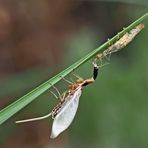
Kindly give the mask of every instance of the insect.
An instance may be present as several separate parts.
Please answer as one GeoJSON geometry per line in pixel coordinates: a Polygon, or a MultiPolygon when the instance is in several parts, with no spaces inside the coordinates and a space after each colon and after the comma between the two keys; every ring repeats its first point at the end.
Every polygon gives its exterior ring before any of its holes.
{"type": "Polygon", "coordinates": [[[53,120],[52,129],[51,133],[50,138],[54,139],[55,138],[62,132],[68,128],[72,122],[74,118],[78,108],[79,103],[79,99],[82,93],[82,87],[92,83],[94,82],[98,75],[99,66],[95,63],[93,63],[93,75],[92,77],[85,80],[79,80],[75,83],[71,85],[70,84],[70,88],[66,93],[66,98],[64,94],[63,100],[62,98],[60,102],[55,108],[54,106],[54,108],[50,113],[44,116],[36,118],[28,119],[24,120],[16,121],[16,123],[21,123],[33,121],[40,120],[47,118],[51,116],[52,116],[53,120]]]}
{"type": "Polygon", "coordinates": [[[108,55],[112,55],[111,54],[118,51],[128,45],[135,37],[144,27],[144,24],[140,24],[138,25],[133,29],[127,33],[125,34],[118,40],[112,45],[107,48],[107,49],[102,52],[104,53],[100,53],[96,56],[95,61],[99,59],[100,60],[101,60],[108,55]]]}

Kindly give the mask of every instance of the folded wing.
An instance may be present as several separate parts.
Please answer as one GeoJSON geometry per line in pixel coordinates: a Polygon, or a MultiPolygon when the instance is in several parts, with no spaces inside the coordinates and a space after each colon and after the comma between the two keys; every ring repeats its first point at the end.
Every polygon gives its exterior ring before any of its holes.
{"type": "Polygon", "coordinates": [[[53,122],[51,135],[50,138],[52,138],[52,139],[57,137],[58,135],[69,127],[73,120],[77,111],[77,110],[79,103],[79,99],[81,95],[81,87],[79,87],[72,95],[66,96],[68,97],[64,99],[66,100],[56,116],[55,117],[53,122]]]}

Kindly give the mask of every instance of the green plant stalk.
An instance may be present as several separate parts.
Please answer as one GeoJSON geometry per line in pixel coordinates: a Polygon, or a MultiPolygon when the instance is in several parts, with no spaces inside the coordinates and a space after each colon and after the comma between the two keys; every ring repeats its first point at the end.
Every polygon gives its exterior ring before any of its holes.
{"type": "Polygon", "coordinates": [[[108,41],[99,47],[94,50],[78,61],[72,65],[55,76],[48,80],[44,83],[39,86],[33,90],[16,101],[9,105],[5,108],[0,111],[0,124],[4,123],[7,120],[12,116],[23,108],[34,100],[39,96],[49,89],[51,86],[55,84],[63,78],[61,77],[64,77],[69,74],[74,70],[78,68],[80,66],[85,63],[93,57],[100,51],[102,51],[106,49],[106,48],[110,46],[110,44],[114,43],[115,42],[127,32],[128,32],[135,27],[145,19],[148,15],[148,13],[147,13],[141,17],[134,22],[123,30],[124,31],[119,32],[118,34],[108,41]]]}

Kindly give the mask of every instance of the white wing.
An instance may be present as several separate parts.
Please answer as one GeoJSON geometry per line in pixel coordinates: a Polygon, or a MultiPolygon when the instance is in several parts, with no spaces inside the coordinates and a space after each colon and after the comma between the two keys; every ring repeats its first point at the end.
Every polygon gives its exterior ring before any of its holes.
{"type": "Polygon", "coordinates": [[[66,102],[63,105],[63,106],[59,112],[54,119],[52,127],[52,130],[50,138],[52,138],[52,139],[57,137],[60,133],[67,129],[73,120],[75,116],[79,103],[79,99],[81,95],[81,87],[79,87],[74,93],[73,95],[69,96],[66,98],[66,102]]]}

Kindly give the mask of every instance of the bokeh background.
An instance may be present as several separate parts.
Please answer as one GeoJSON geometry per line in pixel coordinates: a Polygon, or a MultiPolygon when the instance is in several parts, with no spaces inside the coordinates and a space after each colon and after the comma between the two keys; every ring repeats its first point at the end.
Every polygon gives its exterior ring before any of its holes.
{"type": "MultiPolygon", "coordinates": [[[[78,0],[22,0],[0,0],[0,109],[5,107],[34,88],[81,58],[94,49],[99,46],[118,32],[148,11],[148,0],[135,0],[131,1],[125,0],[92,0],[88,1],[78,0]]],[[[121,51],[112,55],[111,60],[109,65],[103,67],[100,71],[97,81],[92,85],[85,88],[81,97],[78,111],[75,119],[69,128],[56,139],[51,141],[49,138],[52,123],[52,119],[48,119],[40,121],[17,125],[13,124],[15,120],[22,119],[44,115],[50,111],[58,101],[48,92],[39,97],[34,101],[6,122],[0,128],[0,148],[73,148],[77,147],[94,148],[148,148],[148,41],[148,19],[144,21],[145,25],[145,29],[139,34],[133,42],[121,51]]],[[[90,77],[92,72],[91,64],[88,62],[76,71],[80,75],[85,78],[90,77]]],[[[67,82],[62,81],[56,85],[60,91],[66,90],[68,86],[67,82]]],[[[68,76],[74,79],[72,75],[68,76]]]]}

